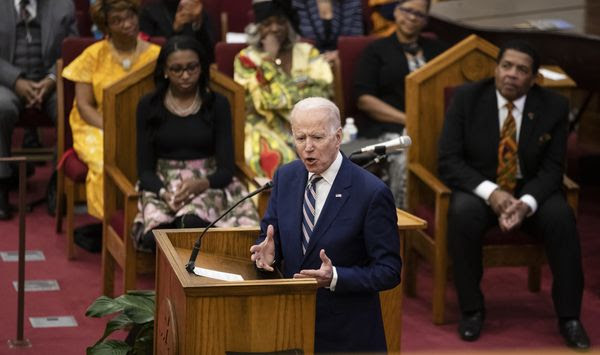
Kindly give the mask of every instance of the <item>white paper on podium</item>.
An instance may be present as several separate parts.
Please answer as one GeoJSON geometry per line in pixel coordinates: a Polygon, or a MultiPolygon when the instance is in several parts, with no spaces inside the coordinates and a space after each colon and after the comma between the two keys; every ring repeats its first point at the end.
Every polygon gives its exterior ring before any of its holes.
{"type": "Polygon", "coordinates": [[[226,281],[243,281],[242,275],[223,272],[204,268],[196,267],[195,266],[194,271],[195,275],[226,281]]]}
{"type": "Polygon", "coordinates": [[[270,178],[257,176],[254,178],[257,183],[261,186],[263,186],[271,180],[270,178]]]}

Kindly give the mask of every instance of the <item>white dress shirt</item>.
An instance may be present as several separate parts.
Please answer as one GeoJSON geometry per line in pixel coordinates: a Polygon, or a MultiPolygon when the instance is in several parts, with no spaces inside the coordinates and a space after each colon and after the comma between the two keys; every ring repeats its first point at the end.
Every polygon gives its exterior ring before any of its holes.
{"type": "MultiPolygon", "coordinates": [[[[37,0],[29,0],[29,3],[26,8],[28,11],[31,19],[35,18],[37,14],[37,0]]],[[[14,0],[17,15],[18,14],[20,14],[20,1],[22,0],[14,0]]]]}
{"type": "MultiPolygon", "coordinates": [[[[329,193],[341,166],[343,158],[340,152],[338,151],[337,157],[329,167],[320,175],[323,178],[316,184],[315,197],[315,205],[314,222],[315,228],[318,222],[318,219],[323,208],[329,193]]],[[[333,266],[333,276],[329,287],[330,291],[334,291],[338,276],[335,266],[333,266]]],[[[308,174],[308,182],[314,174],[310,172],[308,174]]]]}

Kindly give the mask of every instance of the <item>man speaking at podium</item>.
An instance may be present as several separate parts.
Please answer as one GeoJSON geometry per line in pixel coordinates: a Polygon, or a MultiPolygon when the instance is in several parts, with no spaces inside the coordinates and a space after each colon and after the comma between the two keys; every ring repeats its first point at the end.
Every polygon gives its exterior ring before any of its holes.
{"type": "Polygon", "coordinates": [[[292,135],[300,159],[283,166],[274,174],[274,186],[267,211],[261,223],[261,234],[257,245],[251,246],[252,258],[258,268],[271,271],[278,266],[286,278],[315,278],[319,285],[316,302],[315,352],[359,352],[386,351],[386,344],[378,292],[395,287],[400,282],[401,268],[396,212],[393,197],[386,185],[375,176],[354,164],[339,151],[342,135],[339,110],[332,102],[322,98],[307,98],[297,103],[291,114],[292,135]]]}

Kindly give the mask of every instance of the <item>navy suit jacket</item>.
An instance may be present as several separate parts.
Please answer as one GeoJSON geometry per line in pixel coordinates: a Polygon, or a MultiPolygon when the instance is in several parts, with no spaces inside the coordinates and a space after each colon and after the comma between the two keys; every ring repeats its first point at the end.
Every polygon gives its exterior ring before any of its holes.
{"type": "MultiPolygon", "coordinates": [[[[496,91],[493,78],[464,86],[458,89],[448,110],[439,144],[439,172],[442,179],[450,188],[471,192],[484,180],[496,181],[498,160],[498,148],[500,136],[496,91]]],[[[552,194],[560,190],[564,171],[568,125],[568,103],[567,99],[547,89],[534,85],[527,94],[518,141],[518,153],[520,169],[523,176],[518,188],[516,198],[530,193],[540,205],[552,194]]]]}
{"type": "Polygon", "coordinates": [[[319,251],[323,248],[337,270],[338,280],[334,292],[321,287],[317,292],[315,336],[315,351],[345,352],[352,351],[384,351],[386,346],[378,292],[395,287],[400,281],[401,263],[396,211],[391,191],[378,178],[343,157],[343,161],[315,226],[305,255],[302,254],[301,239],[302,208],[305,188],[307,184],[308,173],[301,161],[297,160],[279,168],[273,179],[274,185],[266,214],[261,223],[261,235],[259,242],[265,238],[267,226],[272,224],[275,229],[275,244],[277,265],[287,279],[303,269],[319,269],[321,265],[319,251]]]}

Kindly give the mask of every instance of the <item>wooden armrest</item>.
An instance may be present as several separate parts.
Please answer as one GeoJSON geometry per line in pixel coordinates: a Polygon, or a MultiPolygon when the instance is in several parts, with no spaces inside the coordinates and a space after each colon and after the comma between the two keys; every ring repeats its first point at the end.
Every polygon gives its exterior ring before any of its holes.
{"type": "Polygon", "coordinates": [[[450,200],[451,190],[427,169],[419,163],[410,163],[408,166],[409,172],[413,174],[435,193],[434,217],[435,237],[431,236],[435,239],[435,247],[437,255],[445,255],[447,246],[446,232],[447,228],[447,217],[450,200]]]}
{"type": "Polygon", "coordinates": [[[442,195],[450,195],[451,190],[447,187],[436,177],[428,170],[420,164],[416,163],[410,163],[408,166],[409,172],[413,173],[416,177],[428,186],[437,196],[442,195]]]}
{"type": "Polygon", "coordinates": [[[134,187],[120,170],[116,166],[110,165],[105,165],[104,168],[107,177],[111,179],[115,184],[120,191],[124,194],[127,199],[137,199],[139,196],[138,192],[136,191],[134,187]]]}
{"type": "Polygon", "coordinates": [[[563,185],[566,190],[571,191],[579,191],[580,188],[578,184],[565,175],[563,175],[563,185]]]}
{"type": "Polygon", "coordinates": [[[403,210],[396,208],[397,216],[397,227],[401,230],[410,230],[425,229],[427,226],[427,221],[424,220],[403,210]]]}

